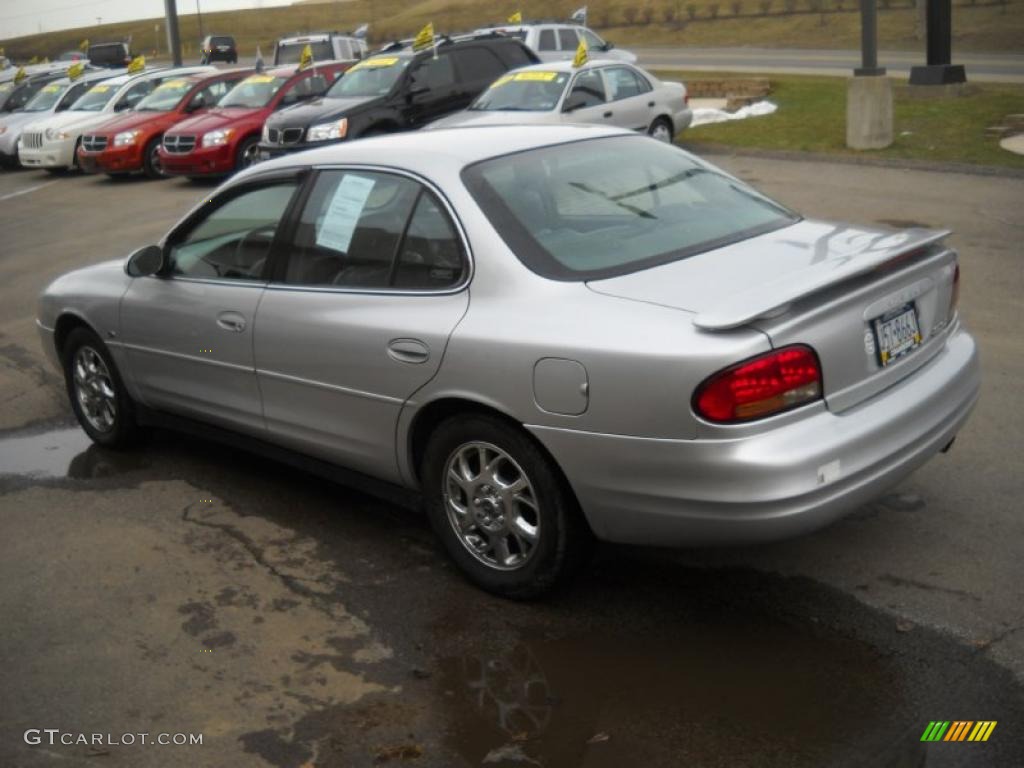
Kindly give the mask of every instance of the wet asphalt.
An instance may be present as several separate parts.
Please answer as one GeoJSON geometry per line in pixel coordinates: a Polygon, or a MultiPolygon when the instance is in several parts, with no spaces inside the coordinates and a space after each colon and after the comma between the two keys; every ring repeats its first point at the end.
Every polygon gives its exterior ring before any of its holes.
{"type": "Polygon", "coordinates": [[[578,580],[552,599],[538,603],[501,602],[469,586],[442,555],[421,515],[273,462],[196,438],[157,430],[131,454],[92,446],[70,419],[58,376],[45,365],[32,326],[33,296],[51,276],[154,240],[210,186],[0,174],[0,535],[0,766],[548,766],[1016,766],[1024,763],[1024,570],[1020,513],[1022,416],[1016,401],[1023,349],[1010,321],[1023,281],[1020,204],[1024,181],[725,157],[723,164],[808,214],[866,222],[953,223],[964,260],[964,315],[981,342],[987,373],[982,404],[950,455],[939,457],[891,493],[822,533],[770,547],[683,552],[603,546],[578,580]],[[76,733],[203,733],[203,746],[26,744],[25,730],[47,728],[76,733]],[[932,720],[997,720],[989,742],[924,744],[919,738],[932,720]]]}

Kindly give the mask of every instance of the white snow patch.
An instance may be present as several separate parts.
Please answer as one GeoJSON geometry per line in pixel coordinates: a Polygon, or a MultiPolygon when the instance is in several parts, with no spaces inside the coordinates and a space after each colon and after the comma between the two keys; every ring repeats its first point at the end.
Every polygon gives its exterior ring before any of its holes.
{"type": "Polygon", "coordinates": [[[778,109],[777,105],[769,101],[761,101],[741,108],[734,113],[730,113],[720,109],[698,108],[693,109],[693,119],[690,127],[737,120],[772,114],[778,109]]]}

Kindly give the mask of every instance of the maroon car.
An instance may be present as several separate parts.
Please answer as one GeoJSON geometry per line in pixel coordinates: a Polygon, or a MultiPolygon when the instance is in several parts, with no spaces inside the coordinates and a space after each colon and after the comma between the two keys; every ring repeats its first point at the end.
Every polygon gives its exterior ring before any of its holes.
{"type": "Polygon", "coordinates": [[[251,165],[257,158],[257,146],[265,120],[274,111],[321,95],[353,62],[319,62],[313,67],[301,71],[297,65],[282,66],[250,75],[225,96],[214,108],[177,124],[165,133],[159,153],[164,174],[202,177],[226,175],[251,165]]]}

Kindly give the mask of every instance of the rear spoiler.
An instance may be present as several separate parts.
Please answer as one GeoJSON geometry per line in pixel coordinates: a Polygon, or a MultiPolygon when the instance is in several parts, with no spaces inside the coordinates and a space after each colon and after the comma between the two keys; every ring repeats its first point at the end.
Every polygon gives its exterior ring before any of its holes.
{"type": "Polygon", "coordinates": [[[740,327],[758,319],[781,314],[792,302],[818,292],[839,282],[868,273],[889,262],[938,242],[951,234],[951,230],[910,229],[903,232],[881,235],[876,243],[845,258],[824,259],[802,271],[733,295],[714,309],[697,314],[693,320],[694,325],[704,330],[721,331],[740,327]]]}

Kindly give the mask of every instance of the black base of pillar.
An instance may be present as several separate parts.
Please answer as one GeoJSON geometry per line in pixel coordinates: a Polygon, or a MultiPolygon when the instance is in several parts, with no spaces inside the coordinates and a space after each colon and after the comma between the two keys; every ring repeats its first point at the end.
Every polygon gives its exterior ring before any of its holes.
{"type": "Polygon", "coordinates": [[[854,75],[859,77],[864,76],[881,76],[886,74],[886,68],[882,67],[860,67],[854,69],[854,75]]]}
{"type": "Polygon", "coordinates": [[[963,65],[943,64],[945,65],[931,65],[913,66],[910,71],[909,84],[914,85],[941,85],[961,83],[966,82],[966,74],[963,65]]]}

